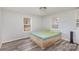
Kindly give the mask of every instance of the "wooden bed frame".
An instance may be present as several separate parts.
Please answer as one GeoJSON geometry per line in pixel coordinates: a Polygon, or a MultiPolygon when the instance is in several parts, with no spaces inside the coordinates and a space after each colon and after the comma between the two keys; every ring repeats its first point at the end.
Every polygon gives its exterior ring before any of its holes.
{"type": "Polygon", "coordinates": [[[52,45],[57,42],[57,41],[61,39],[61,35],[55,36],[57,37],[52,37],[48,39],[44,40],[36,36],[32,35],[31,36],[31,40],[37,44],[37,45],[41,47],[41,49],[44,49],[52,45]]]}

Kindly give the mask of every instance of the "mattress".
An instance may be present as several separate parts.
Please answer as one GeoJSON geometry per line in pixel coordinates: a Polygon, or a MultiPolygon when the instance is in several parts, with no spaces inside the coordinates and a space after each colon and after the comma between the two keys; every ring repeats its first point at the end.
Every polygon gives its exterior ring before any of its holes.
{"type": "Polygon", "coordinates": [[[36,36],[44,40],[46,40],[52,37],[55,37],[61,34],[60,32],[56,32],[46,31],[40,31],[36,32],[32,32],[32,35],[36,36]]]}

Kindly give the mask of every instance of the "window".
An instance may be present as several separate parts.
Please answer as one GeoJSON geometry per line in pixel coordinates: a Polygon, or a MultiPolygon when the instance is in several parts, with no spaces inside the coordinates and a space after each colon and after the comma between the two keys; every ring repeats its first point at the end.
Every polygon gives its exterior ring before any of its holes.
{"type": "Polygon", "coordinates": [[[76,28],[79,28],[79,8],[76,12],[76,28]]]}
{"type": "Polygon", "coordinates": [[[76,22],[76,27],[79,27],[79,19],[77,19],[76,22]]]}
{"type": "Polygon", "coordinates": [[[51,20],[52,24],[52,30],[57,31],[59,31],[59,18],[57,17],[53,17],[52,22],[51,20]]]}
{"type": "Polygon", "coordinates": [[[58,29],[59,25],[59,18],[53,18],[52,23],[52,28],[54,29],[58,29]]]}
{"type": "Polygon", "coordinates": [[[28,17],[24,17],[24,31],[30,31],[31,29],[30,18],[28,17]]]}

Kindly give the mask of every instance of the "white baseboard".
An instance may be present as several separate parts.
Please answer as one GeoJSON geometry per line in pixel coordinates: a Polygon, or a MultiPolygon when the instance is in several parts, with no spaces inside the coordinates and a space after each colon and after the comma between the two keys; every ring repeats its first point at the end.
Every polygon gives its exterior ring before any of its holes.
{"type": "Polygon", "coordinates": [[[20,37],[22,38],[18,38],[7,40],[2,41],[2,43],[5,43],[13,41],[18,40],[25,38],[30,38],[28,37],[20,37]]]}

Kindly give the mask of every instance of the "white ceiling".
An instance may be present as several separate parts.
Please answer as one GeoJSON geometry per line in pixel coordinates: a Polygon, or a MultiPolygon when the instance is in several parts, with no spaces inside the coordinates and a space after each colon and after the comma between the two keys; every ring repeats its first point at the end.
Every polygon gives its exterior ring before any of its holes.
{"type": "MultiPolygon", "coordinates": [[[[3,9],[16,12],[27,14],[36,15],[40,15],[39,8],[41,7],[6,7],[3,9]]],[[[47,7],[47,11],[46,9],[47,13],[47,15],[50,15],[55,13],[62,12],[75,9],[77,7],[47,7]]]]}

